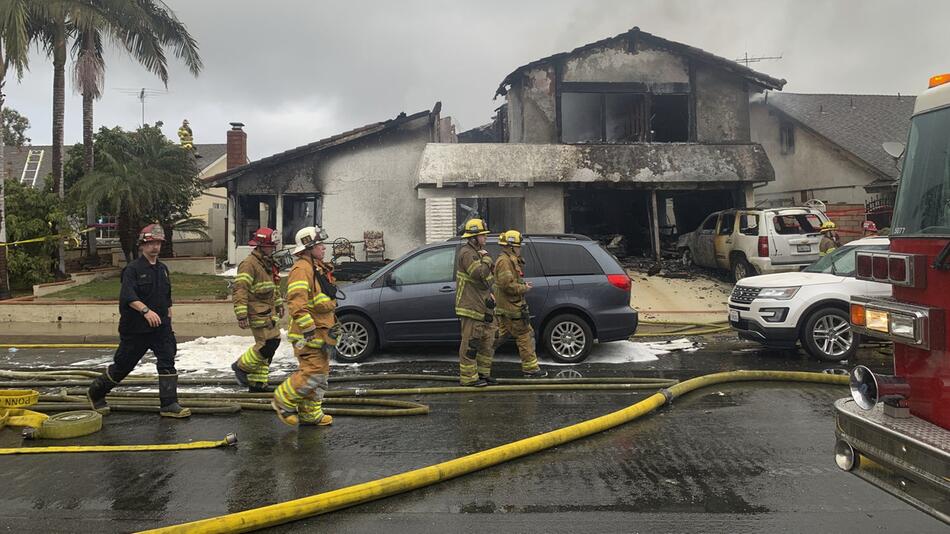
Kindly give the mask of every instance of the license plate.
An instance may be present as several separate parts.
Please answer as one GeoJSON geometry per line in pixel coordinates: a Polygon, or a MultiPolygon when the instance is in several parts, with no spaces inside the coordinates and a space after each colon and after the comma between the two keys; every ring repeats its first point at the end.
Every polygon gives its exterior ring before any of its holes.
{"type": "Polygon", "coordinates": [[[809,245],[797,245],[797,251],[800,252],[805,252],[803,253],[811,252],[811,246],[809,245]]]}
{"type": "Polygon", "coordinates": [[[730,322],[738,322],[739,320],[739,311],[737,310],[729,310],[729,318],[730,322]]]}

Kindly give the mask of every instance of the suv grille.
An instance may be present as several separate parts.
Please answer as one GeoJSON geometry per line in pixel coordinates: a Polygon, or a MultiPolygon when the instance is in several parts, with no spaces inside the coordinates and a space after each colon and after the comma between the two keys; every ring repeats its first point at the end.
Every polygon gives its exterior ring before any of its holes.
{"type": "Polygon", "coordinates": [[[760,291],[760,288],[746,287],[736,285],[733,291],[731,297],[734,302],[745,304],[750,304],[758,295],[760,291]]]}

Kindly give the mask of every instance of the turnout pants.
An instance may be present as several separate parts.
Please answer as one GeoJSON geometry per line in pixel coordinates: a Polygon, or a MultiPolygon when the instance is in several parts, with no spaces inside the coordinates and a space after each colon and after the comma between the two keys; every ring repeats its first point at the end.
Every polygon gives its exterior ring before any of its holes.
{"type": "Polygon", "coordinates": [[[460,371],[460,384],[465,385],[472,384],[478,380],[479,376],[490,376],[492,362],[494,334],[493,323],[488,323],[466,317],[460,317],[462,338],[459,351],[460,371]]]}
{"type": "Polygon", "coordinates": [[[301,339],[295,340],[294,353],[298,361],[298,370],[285,380],[277,389],[274,394],[275,402],[283,409],[291,412],[296,411],[301,422],[315,422],[323,419],[322,400],[328,388],[329,358],[329,352],[330,346],[326,343],[327,337],[327,330],[322,328],[312,340],[305,342],[301,339]],[[299,343],[303,343],[303,347],[297,347],[299,343]]]}
{"type": "Polygon", "coordinates": [[[177,403],[177,373],[174,363],[174,359],[177,352],[177,342],[171,328],[160,328],[147,333],[120,334],[120,343],[114,355],[114,360],[105,373],[94,381],[90,389],[90,396],[97,400],[102,399],[127,376],[131,373],[147,351],[152,350],[156,358],[156,366],[160,384],[160,402],[162,407],[177,403]]]}
{"type": "Polygon", "coordinates": [[[509,336],[515,339],[521,361],[522,372],[535,372],[539,370],[539,365],[535,348],[535,336],[531,324],[520,318],[515,319],[502,316],[495,317],[499,325],[496,330],[492,353],[505,343],[509,336]]]}
{"type": "Polygon", "coordinates": [[[267,326],[251,328],[256,343],[249,348],[241,355],[235,364],[248,375],[248,381],[252,383],[267,384],[269,377],[269,367],[280,342],[280,332],[275,322],[268,320],[267,326]]]}

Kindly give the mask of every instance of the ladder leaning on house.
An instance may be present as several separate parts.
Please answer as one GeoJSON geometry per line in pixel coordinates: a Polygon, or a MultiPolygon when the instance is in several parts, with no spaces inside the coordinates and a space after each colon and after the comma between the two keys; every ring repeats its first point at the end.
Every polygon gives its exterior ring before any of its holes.
{"type": "Polygon", "coordinates": [[[36,150],[30,149],[28,155],[21,177],[20,184],[35,187],[37,177],[44,154],[44,150],[36,150]]]}

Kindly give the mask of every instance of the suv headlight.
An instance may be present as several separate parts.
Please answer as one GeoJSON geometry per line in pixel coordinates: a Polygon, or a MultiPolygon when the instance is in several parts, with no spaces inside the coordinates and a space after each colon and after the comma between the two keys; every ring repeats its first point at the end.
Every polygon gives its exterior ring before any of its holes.
{"type": "Polygon", "coordinates": [[[760,291],[757,297],[760,298],[766,298],[780,300],[784,300],[791,299],[797,292],[800,288],[800,286],[794,286],[792,287],[785,287],[763,288],[760,291]]]}

